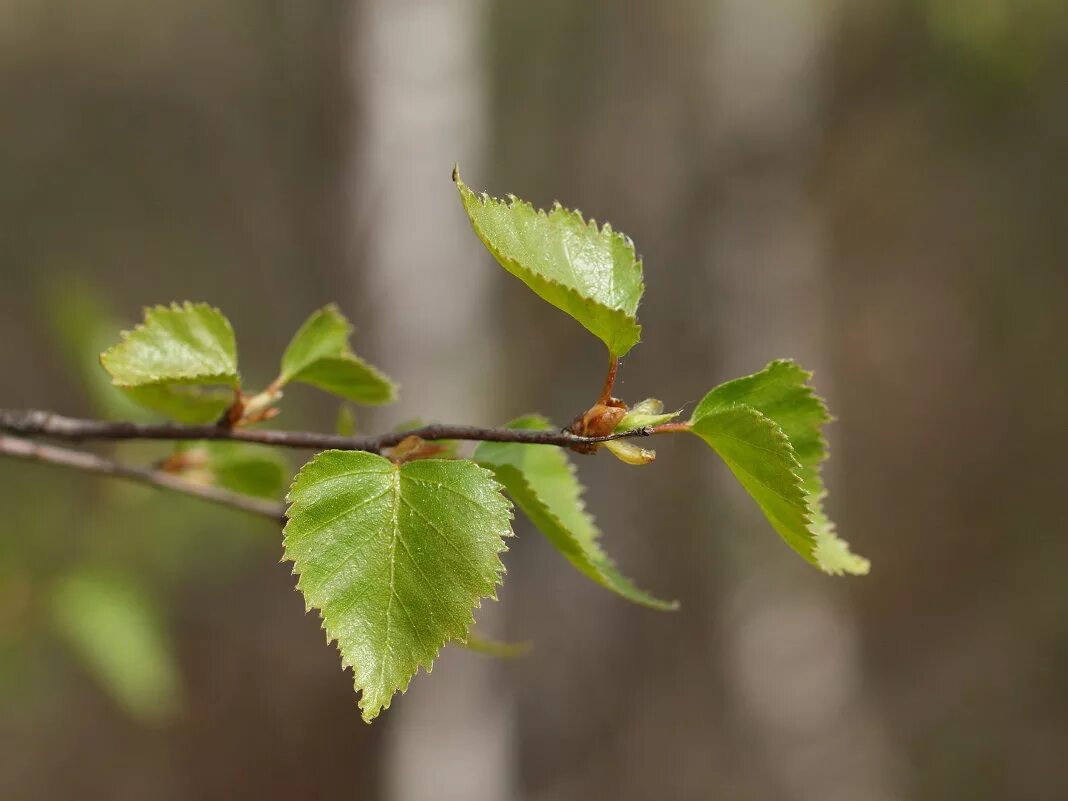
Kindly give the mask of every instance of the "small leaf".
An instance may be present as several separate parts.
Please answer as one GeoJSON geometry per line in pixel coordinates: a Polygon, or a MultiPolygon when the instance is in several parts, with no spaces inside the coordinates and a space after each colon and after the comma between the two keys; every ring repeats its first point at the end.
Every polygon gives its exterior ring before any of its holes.
{"type": "MultiPolygon", "coordinates": [[[[778,360],[770,363],[761,372],[722,384],[708,393],[695,409],[692,420],[693,430],[718,450],[725,447],[716,415],[741,407],[755,410],[776,428],[789,447],[793,473],[803,496],[805,527],[801,530],[792,516],[780,514],[777,520],[746,481],[742,482],[758,502],[775,527],[799,553],[828,573],[866,574],[870,566],[868,561],[851,553],[847,543],[836,536],[833,524],[822,511],[822,501],[826,494],[819,471],[821,462],[826,458],[827,446],[822,434],[822,426],[831,419],[825,405],[807,384],[812,375],[790,360],[778,360]],[[713,444],[709,436],[716,436],[720,448],[713,444]]],[[[735,463],[744,471],[747,460],[742,458],[735,463]]],[[[728,461],[737,476],[739,471],[728,461]]]]}
{"type": "Polygon", "coordinates": [[[368,405],[387,403],[395,399],[396,387],[386,376],[351,352],[348,341],[353,329],[351,325],[333,303],[312,314],[297,332],[283,355],[280,375],[276,382],[279,387],[292,382],[308,384],[352,401],[368,405]]]}
{"type": "Polygon", "coordinates": [[[600,229],[594,221],[585,221],[579,212],[566,209],[558,204],[548,213],[514,197],[507,202],[474,193],[461,180],[457,169],[453,175],[463,204],[476,233],[500,264],[545,300],[571,316],[606,344],[613,356],[623,356],[639,341],[641,329],[635,317],[643,291],[642,265],[629,238],[606,225],[600,229]]]}
{"type": "Polygon", "coordinates": [[[511,508],[490,472],[469,461],[420,460],[397,466],[380,456],[363,452],[325,451],[306,464],[298,474],[289,495],[289,520],[284,531],[285,558],[293,562],[307,605],[320,610],[329,641],[337,641],[344,667],[352,667],[364,719],[370,721],[389,705],[394,691],[404,690],[420,666],[429,671],[440,648],[450,639],[465,640],[480,598],[494,597],[503,569],[498,555],[505,550],[504,537],[511,535],[511,508]]]}
{"type": "MultiPolygon", "coordinates": [[[[582,573],[599,584],[634,602],[657,609],[675,609],[678,603],[662,601],[637,588],[621,574],[599,545],[600,533],[581,500],[582,488],[575,475],[574,469],[562,449],[552,446],[483,442],[477,447],[473,459],[493,470],[515,502],[546,538],[582,573]]],[[[543,417],[532,415],[512,421],[508,428],[541,430],[553,427],[543,417]]]]}
{"type": "Polygon", "coordinates": [[[385,375],[353,354],[343,354],[338,356],[319,359],[296,375],[291,381],[311,385],[351,401],[367,405],[376,405],[392,402],[396,396],[396,387],[385,375]]]}
{"type": "Polygon", "coordinates": [[[153,723],[173,716],[181,701],[181,689],[177,665],[158,613],[150,598],[138,587],[118,577],[79,571],[58,583],[52,598],[52,617],[57,630],[67,641],[94,677],[129,714],[153,723]]]}
{"type": "Polygon", "coordinates": [[[220,311],[208,305],[187,303],[146,309],[144,323],[129,332],[123,332],[122,341],[101,355],[101,363],[111,376],[114,384],[126,387],[136,387],[166,384],[223,384],[235,387],[238,382],[236,344],[230,323],[220,311]]]}
{"type": "Polygon", "coordinates": [[[287,383],[303,370],[319,359],[339,355],[347,351],[349,346],[349,337],[354,329],[335,304],[330,304],[312,313],[294,336],[282,357],[280,378],[282,383],[287,383]]]}
{"type": "Polygon", "coordinates": [[[604,447],[622,462],[636,466],[641,466],[649,464],[655,461],[656,455],[655,451],[638,446],[624,440],[612,440],[604,443],[604,447]]]}
{"type": "Polygon", "coordinates": [[[670,413],[663,413],[663,402],[656,399],[647,399],[630,408],[614,429],[614,433],[619,433],[654,426],[673,421],[681,414],[681,410],[670,413]]]}
{"type": "Polygon", "coordinates": [[[191,441],[179,444],[173,456],[164,463],[166,469],[179,473],[190,480],[222,487],[241,493],[261,498],[276,499],[282,495],[290,468],[273,449],[264,446],[239,442],[213,441],[191,441]]]}
{"type": "Polygon", "coordinates": [[[233,391],[221,388],[197,387],[178,384],[160,384],[132,387],[119,387],[118,391],[140,406],[179,422],[190,424],[210,423],[218,421],[234,399],[233,391]]]}

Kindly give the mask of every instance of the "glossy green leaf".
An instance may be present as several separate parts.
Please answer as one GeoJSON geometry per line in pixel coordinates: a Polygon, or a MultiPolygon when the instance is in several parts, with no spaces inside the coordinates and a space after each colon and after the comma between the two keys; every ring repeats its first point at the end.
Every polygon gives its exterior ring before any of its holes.
{"type": "Polygon", "coordinates": [[[320,610],[329,641],[337,641],[344,666],[353,668],[355,687],[361,692],[360,707],[367,722],[388,706],[395,691],[405,689],[420,666],[429,671],[440,648],[450,639],[465,640],[481,598],[494,596],[503,571],[499,555],[505,548],[504,537],[511,535],[511,508],[490,472],[469,461],[419,460],[397,466],[383,457],[363,452],[329,451],[320,454],[301,469],[288,496],[290,503],[284,541],[286,559],[293,561],[307,605],[320,610]]]}
{"type": "MultiPolygon", "coordinates": [[[[599,584],[636,603],[658,609],[674,609],[678,604],[660,600],[639,589],[620,573],[600,547],[600,533],[582,501],[582,488],[563,449],[552,446],[483,442],[476,448],[473,458],[493,471],[515,502],[547,539],[582,573],[599,584]]],[[[520,418],[509,424],[510,428],[539,430],[551,428],[550,422],[539,416],[533,415],[520,418]]]]}
{"type": "Polygon", "coordinates": [[[354,402],[371,405],[387,403],[395,399],[396,387],[384,374],[352,353],[349,344],[352,326],[333,303],[312,314],[297,332],[283,355],[280,375],[277,381],[278,387],[293,382],[311,385],[354,402]]]}
{"type": "Polygon", "coordinates": [[[847,543],[836,536],[833,524],[822,511],[822,499],[826,494],[820,474],[820,465],[828,453],[821,427],[831,419],[823,402],[807,384],[812,375],[791,361],[778,359],[756,374],[725,383],[709,392],[696,408],[692,418],[693,430],[717,450],[757,501],[773,525],[792,547],[826,572],[864,574],[870,567],[868,561],[851,553],[847,543]],[[749,456],[742,452],[743,444],[729,428],[744,419],[741,425],[748,433],[749,456]],[[774,480],[767,472],[767,460],[777,461],[778,467],[774,480]],[[800,492],[802,521],[790,511],[796,504],[800,492]],[[757,412],[763,420],[755,422],[746,418],[745,409],[757,412]],[[789,452],[780,452],[783,441],[789,452]]]}
{"type": "Polygon", "coordinates": [[[156,608],[152,601],[140,588],[118,577],[80,571],[57,584],[52,597],[52,615],[55,627],[83,662],[90,673],[128,713],[140,719],[152,722],[168,719],[181,703],[181,687],[176,662],[156,608]]]}
{"type": "Polygon", "coordinates": [[[220,311],[208,305],[187,303],[146,309],[144,322],[131,331],[123,332],[122,341],[101,355],[101,362],[116,385],[127,387],[167,384],[215,384],[236,385],[238,381],[236,343],[230,323],[220,311]]]}
{"type": "Polygon", "coordinates": [[[805,492],[800,477],[801,468],[789,440],[776,423],[751,407],[736,405],[706,414],[692,421],[692,431],[706,441],[723,459],[741,483],[757,502],[768,519],[788,544],[810,561],[814,561],[814,538],[809,529],[809,515],[805,492]]]}
{"type": "Polygon", "coordinates": [[[604,342],[614,356],[623,356],[640,340],[641,328],[635,318],[643,291],[642,264],[630,239],[607,224],[599,228],[595,221],[585,221],[579,212],[566,209],[558,204],[548,213],[514,197],[504,201],[475,193],[463,183],[457,170],[453,173],[463,205],[478,236],[501,265],[546,301],[567,313],[604,342]]]}

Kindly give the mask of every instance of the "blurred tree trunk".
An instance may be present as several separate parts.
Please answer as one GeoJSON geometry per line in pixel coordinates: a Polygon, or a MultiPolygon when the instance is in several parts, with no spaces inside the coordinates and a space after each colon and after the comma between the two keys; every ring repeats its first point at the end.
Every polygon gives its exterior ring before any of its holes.
{"type": "MultiPolygon", "coordinates": [[[[712,45],[706,67],[710,98],[706,165],[708,185],[716,187],[706,252],[712,283],[708,332],[717,349],[724,376],[745,375],[778,356],[791,356],[816,373],[821,394],[834,396],[825,344],[826,284],[822,226],[811,196],[810,178],[819,141],[825,88],[824,47],[832,26],[833,5],[808,1],[783,4],[777,0],[719,0],[707,19],[712,45]]],[[[736,481],[718,482],[726,507],[719,510],[720,519],[730,524],[724,552],[729,564],[720,611],[724,640],[725,671],[737,751],[757,765],[743,780],[754,796],[802,800],[899,798],[884,726],[861,686],[857,628],[830,580],[806,566],[784,548],[736,481]]]]}
{"type": "MultiPolygon", "coordinates": [[[[487,308],[489,283],[495,276],[476,260],[480,248],[461,211],[449,173],[454,163],[476,170],[484,137],[485,105],[481,52],[483,8],[481,0],[364,0],[351,31],[360,59],[351,64],[353,94],[364,112],[363,140],[353,155],[349,183],[354,214],[353,269],[367,278],[358,291],[375,324],[368,337],[369,348],[403,386],[396,424],[414,416],[454,422],[483,422],[493,418],[493,348],[487,308]]],[[[503,801],[513,796],[512,718],[509,698],[490,659],[448,647],[436,664],[432,681],[419,674],[406,694],[394,697],[394,707],[378,724],[388,732],[385,797],[405,801],[503,801]]],[[[492,631],[493,603],[479,611],[480,631],[492,631]]],[[[384,428],[386,423],[378,417],[373,427],[384,428]]]]}

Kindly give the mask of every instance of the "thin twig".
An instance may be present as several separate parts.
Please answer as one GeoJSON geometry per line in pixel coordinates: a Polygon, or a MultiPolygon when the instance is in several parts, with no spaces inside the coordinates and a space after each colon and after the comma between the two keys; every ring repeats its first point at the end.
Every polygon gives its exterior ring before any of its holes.
{"type": "Polygon", "coordinates": [[[607,404],[611,398],[619,367],[619,359],[614,356],[610,356],[609,365],[605,380],[598,400],[599,404],[607,404]]]}
{"type": "Polygon", "coordinates": [[[212,486],[199,484],[184,480],[164,471],[146,469],[122,464],[88,452],[38,443],[17,437],[0,435],[0,454],[127,480],[192,496],[219,504],[267,517],[277,522],[285,522],[285,508],[282,504],[249,496],[212,486]]]}
{"type": "Polygon", "coordinates": [[[434,424],[400,432],[392,432],[375,436],[345,436],[325,433],[233,428],[222,425],[189,425],[173,423],[149,424],[71,418],[40,410],[0,410],[0,431],[25,437],[40,436],[73,441],[100,440],[231,440],[283,447],[320,450],[327,449],[355,450],[377,453],[385,448],[394,446],[411,435],[426,440],[459,440],[501,442],[574,448],[617,439],[648,436],[656,432],[647,427],[598,437],[582,437],[566,431],[490,428],[462,425],[434,424]]]}

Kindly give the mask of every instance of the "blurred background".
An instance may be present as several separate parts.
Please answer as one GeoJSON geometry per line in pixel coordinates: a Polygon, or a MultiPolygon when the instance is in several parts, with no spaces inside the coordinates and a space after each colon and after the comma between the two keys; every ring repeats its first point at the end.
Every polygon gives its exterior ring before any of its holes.
{"type": "MultiPolygon", "coordinates": [[[[378,432],[412,417],[489,424],[538,410],[562,424],[590,403],[603,378],[603,346],[492,263],[471,232],[448,175],[457,161],[472,187],[573,206],[632,235],[645,259],[644,343],[625,360],[618,394],[632,402],[655,395],[674,408],[779,356],[810,366],[834,413],[829,507],[844,537],[874,563],[869,578],[826,578],[785,547],[699,441],[658,441],[658,464],[638,471],[607,457],[579,459],[607,549],[640,585],[683,604],[675,615],[636,608],[584,579],[523,521],[499,601],[479,612],[483,634],[534,643],[527,657],[503,662],[450,647],[372,727],[361,723],[349,677],[295,590],[276,527],[239,513],[37,465],[0,462],[0,798],[217,799],[769,799],[827,801],[1068,799],[1068,538],[1064,520],[1068,313],[1068,5],[1061,0],[626,0],[362,0],[310,2],[0,0],[0,406],[127,418],[94,357],[150,304],[191,298],[220,306],[235,324],[247,383],[265,384],[288,337],[311,310],[333,300],[357,323],[355,349],[401,382],[399,405],[357,412],[360,429],[378,432]]],[[[292,390],[281,423],[330,431],[338,406],[311,390],[292,390]]],[[[146,464],[166,449],[142,443],[118,448],[124,459],[146,464]]]]}

